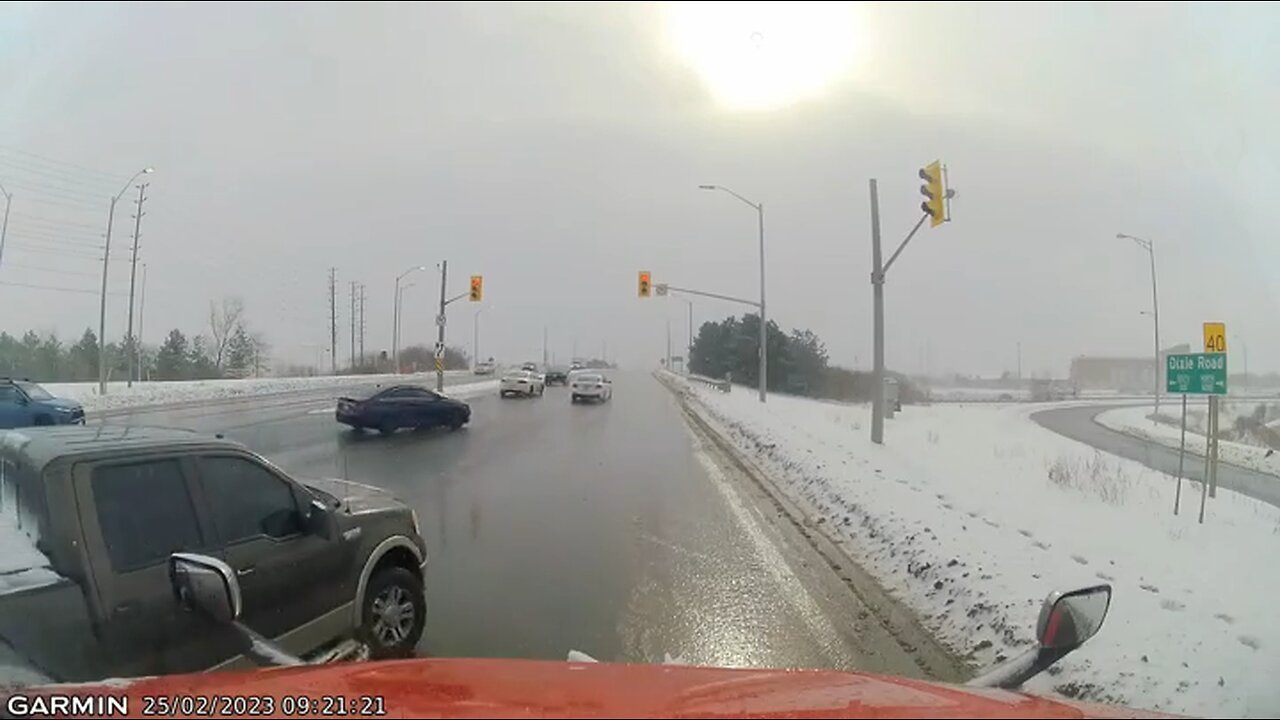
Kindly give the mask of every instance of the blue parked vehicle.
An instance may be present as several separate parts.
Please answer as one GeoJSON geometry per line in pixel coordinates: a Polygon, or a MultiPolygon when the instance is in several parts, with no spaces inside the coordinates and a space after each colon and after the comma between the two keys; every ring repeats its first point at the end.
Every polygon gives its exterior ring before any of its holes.
{"type": "Polygon", "coordinates": [[[13,428],[35,426],[85,424],[84,408],[77,401],[55,397],[38,384],[25,379],[0,377],[0,428],[13,428]]]}

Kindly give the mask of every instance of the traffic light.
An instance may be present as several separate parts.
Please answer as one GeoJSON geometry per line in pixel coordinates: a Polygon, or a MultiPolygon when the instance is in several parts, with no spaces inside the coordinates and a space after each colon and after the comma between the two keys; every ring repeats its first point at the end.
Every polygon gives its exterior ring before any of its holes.
{"type": "Polygon", "coordinates": [[[647,298],[651,296],[651,273],[648,271],[640,271],[638,281],[638,295],[642,298],[647,298]]]}
{"type": "Polygon", "coordinates": [[[482,300],[483,292],[483,279],[481,275],[472,275],[470,279],[470,286],[469,299],[473,302],[478,302],[482,300]]]}
{"type": "Polygon", "coordinates": [[[946,194],[940,161],[935,161],[919,171],[919,177],[926,183],[920,186],[920,192],[926,198],[921,204],[921,208],[925,214],[929,215],[931,227],[936,227],[945,221],[945,206],[946,194]]]}

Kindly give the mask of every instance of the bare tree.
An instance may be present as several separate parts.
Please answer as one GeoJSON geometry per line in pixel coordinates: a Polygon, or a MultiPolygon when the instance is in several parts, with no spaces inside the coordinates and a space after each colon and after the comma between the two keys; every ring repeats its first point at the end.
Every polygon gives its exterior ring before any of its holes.
{"type": "Polygon", "coordinates": [[[220,304],[211,301],[209,318],[212,343],[210,350],[215,366],[218,370],[222,370],[227,350],[231,340],[241,323],[244,311],[243,301],[237,297],[223,297],[220,304]]]}

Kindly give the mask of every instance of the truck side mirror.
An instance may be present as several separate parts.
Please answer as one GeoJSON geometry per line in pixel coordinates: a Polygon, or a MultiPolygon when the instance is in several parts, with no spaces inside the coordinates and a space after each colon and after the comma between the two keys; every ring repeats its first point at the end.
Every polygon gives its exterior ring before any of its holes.
{"type": "Polygon", "coordinates": [[[1050,594],[1043,603],[1036,627],[1037,646],[982,673],[968,682],[968,686],[1016,689],[1028,680],[1043,671],[1080,646],[1099,631],[1108,611],[1112,590],[1111,585],[1103,584],[1064,592],[1056,591],[1050,594]]]}
{"type": "Polygon", "coordinates": [[[321,501],[313,498],[307,505],[308,513],[304,519],[304,525],[307,533],[320,537],[326,540],[332,539],[333,522],[327,506],[321,501]]]}
{"type": "Polygon", "coordinates": [[[213,557],[191,553],[172,553],[169,559],[169,570],[170,582],[178,602],[185,607],[198,611],[221,623],[231,623],[239,618],[242,606],[240,589],[234,571],[223,561],[213,557]]]}
{"type": "Polygon", "coordinates": [[[1104,584],[1063,593],[1057,592],[1050,595],[1042,606],[1037,624],[1036,635],[1041,647],[1058,650],[1075,650],[1099,631],[1108,611],[1112,587],[1104,584]]]}

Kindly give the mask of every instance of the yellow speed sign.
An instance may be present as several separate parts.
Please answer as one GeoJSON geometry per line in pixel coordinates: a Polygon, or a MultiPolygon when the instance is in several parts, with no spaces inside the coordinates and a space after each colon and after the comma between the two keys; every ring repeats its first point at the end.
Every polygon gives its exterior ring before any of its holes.
{"type": "Polygon", "coordinates": [[[1207,322],[1203,324],[1204,340],[1204,352],[1209,353],[1223,353],[1227,352],[1227,343],[1226,338],[1225,323],[1213,323],[1207,322]]]}

